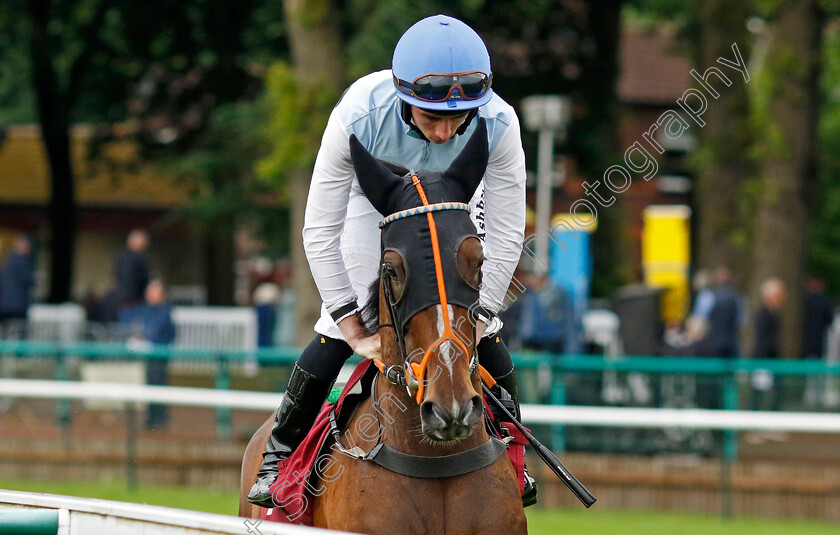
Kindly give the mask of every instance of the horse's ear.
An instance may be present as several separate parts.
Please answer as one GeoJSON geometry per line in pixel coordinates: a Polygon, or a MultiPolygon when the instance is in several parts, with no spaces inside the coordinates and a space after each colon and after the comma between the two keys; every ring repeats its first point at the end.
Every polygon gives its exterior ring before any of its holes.
{"type": "Polygon", "coordinates": [[[372,156],[356,137],[355,135],[351,135],[349,140],[351,156],[354,168],[361,187],[367,198],[378,212],[384,215],[388,215],[393,211],[392,200],[397,189],[401,187],[403,183],[402,177],[397,175],[382,162],[372,156]]]}
{"type": "Polygon", "coordinates": [[[447,183],[455,189],[460,201],[469,202],[484,175],[489,157],[489,150],[485,118],[481,118],[474,132],[462,151],[447,169],[442,174],[447,183]]]}

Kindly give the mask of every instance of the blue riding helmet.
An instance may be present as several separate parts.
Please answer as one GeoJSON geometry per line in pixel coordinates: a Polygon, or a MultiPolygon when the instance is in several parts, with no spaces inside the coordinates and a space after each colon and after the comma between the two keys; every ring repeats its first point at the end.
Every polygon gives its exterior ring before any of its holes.
{"type": "Polygon", "coordinates": [[[491,87],[492,79],[489,55],[485,44],[476,32],[460,20],[443,15],[436,15],[418,21],[405,32],[396,45],[393,56],[392,69],[397,96],[406,103],[426,110],[447,111],[473,110],[489,102],[493,95],[491,87]]]}

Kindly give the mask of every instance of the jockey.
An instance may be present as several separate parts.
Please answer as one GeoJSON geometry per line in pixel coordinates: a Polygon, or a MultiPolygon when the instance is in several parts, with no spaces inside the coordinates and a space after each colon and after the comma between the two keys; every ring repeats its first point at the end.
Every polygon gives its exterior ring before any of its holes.
{"type": "MultiPolygon", "coordinates": [[[[518,119],[513,108],[492,91],[489,53],[479,35],[462,21],[439,14],[419,21],[406,31],[395,47],[391,69],[368,74],[349,86],[330,115],[314,167],[306,209],[303,235],[305,252],[322,299],[322,315],[314,327],[316,335],[294,366],[283,401],[277,413],[257,479],[247,500],[263,507],[273,507],[270,489],[278,474],[278,462],[287,459],[309,431],[345,361],[354,353],[367,358],[380,357],[380,334],[370,335],[363,326],[358,301],[378,275],[380,256],[379,221],[383,218],[365,197],[355,176],[349,149],[349,136],[354,134],[374,157],[411,169],[444,171],[463,148],[476,126],[476,116],[486,119],[490,155],[484,178],[471,201],[472,217],[484,246],[485,257],[476,326],[477,349],[480,363],[512,397],[519,417],[516,378],[509,350],[496,334],[502,325],[497,317],[522,250],[525,221],[525,161],[518,119]]],[[[537,488],[528,476],[522,501],[534,503],[537,488]]]]}

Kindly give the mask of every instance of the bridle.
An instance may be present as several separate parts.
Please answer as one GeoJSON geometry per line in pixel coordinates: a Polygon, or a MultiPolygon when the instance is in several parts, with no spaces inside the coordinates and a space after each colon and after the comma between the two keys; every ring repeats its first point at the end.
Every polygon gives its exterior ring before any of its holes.
{"type": "MultiPolygon", "coordinates": [[[[471,352],[453,328],[449,310],[437,230],[433,213],[446,210],[462,210],[469,213],[470,209],[468,204],[456,202],[448,202],[429,204],[418,175],[413,174],[411,178],[423,204],[421,206],[394,213],[384,219],[379,225],[382,230],[392,222],[409,217],[425,215],[428,223],[434,260],[439,302],[443,319],[443,331],[438,339],[426,349],[420,362],[415,362],[412,355],[408,355],[405,344],[404,333],[401,327],[405,324],[398,315],[397,302],[394,298],[391,283],[395,274],[392,267],[384,262],[380,265],[380,279],[389,313],[392,323],[379,324],[379,328],[388,327],[394,330],[397,344],[403,364],[388,366],[381,360],[374,358],[374,363],[380,371],[392,384],[405,386],[409,395],[415,399],[418,404],[422,403],[426,384],[430,383],[426,377],[427,366],[432,355],[439,346],[446,342],[453,344],[465,355],[471,356],[468,369],[471,376],[479,369],[477,354],[475,350],[471,352]]],[[[486,374],[482,367],[482,377],[486,374]]]]}

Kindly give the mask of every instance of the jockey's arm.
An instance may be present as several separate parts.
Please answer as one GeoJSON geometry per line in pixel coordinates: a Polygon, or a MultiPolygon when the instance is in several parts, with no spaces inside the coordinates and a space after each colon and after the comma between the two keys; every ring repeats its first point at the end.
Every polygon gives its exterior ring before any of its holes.
{"type": "Polygon", "coordinates": [[[342,256],[340,244],[346,218],[351,185],[355,175],[349,151],[349,136],[335,111],[331,115],[324,133],[314,167],[305,212],[304,225],[302,233],[305,253],[315,282],[325,307],[331,314],[357,302],[357,295],[353,288],[342,256]]]}
{"type": "MultiPolygon", "coordinates": [[[[485,260],[482,269],[482,284],[479,303],[489,311],[496,313],[501,311],[510,282],[521,256],[525,225],[525,189],[526,185],[525,158],[522,146],[518,119],[514,116],[508,128],[506,129],[490,157],[484,179],[485,225],[486,233],[484,247],[485,260]]],[[[477,337],[487,329],[487,325],[480,321],[477,324],[477,337]]]]}

